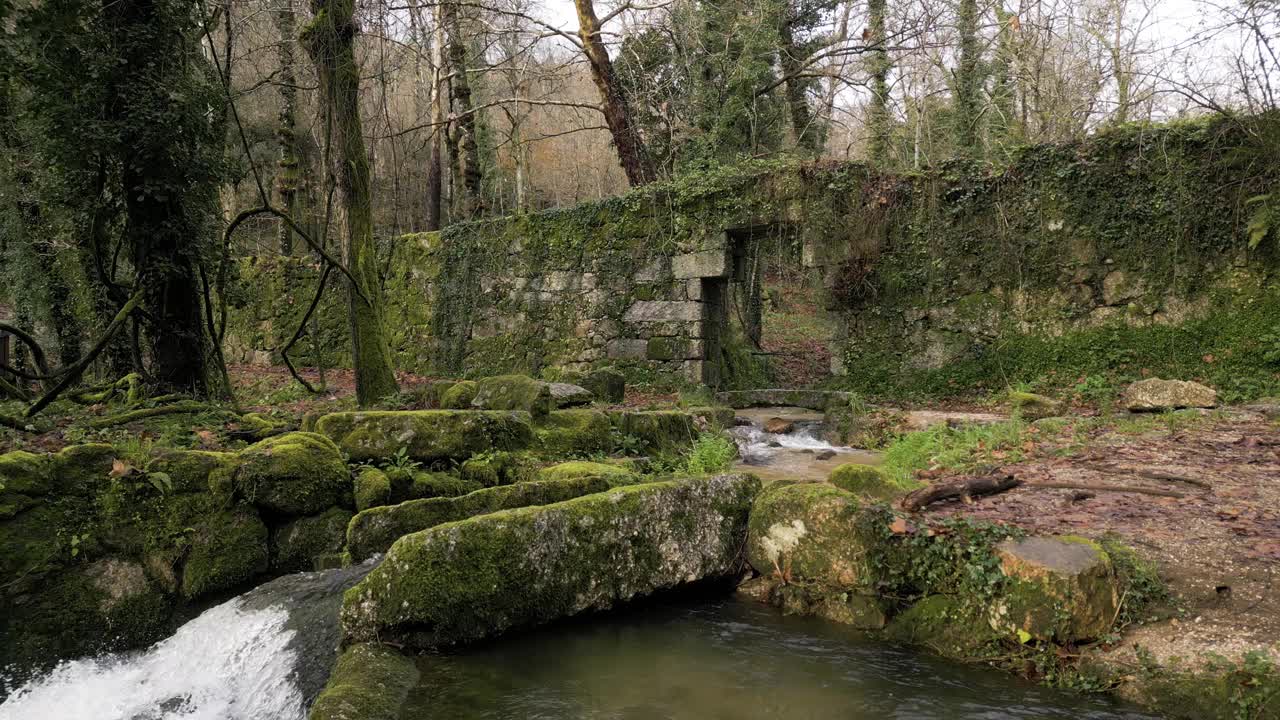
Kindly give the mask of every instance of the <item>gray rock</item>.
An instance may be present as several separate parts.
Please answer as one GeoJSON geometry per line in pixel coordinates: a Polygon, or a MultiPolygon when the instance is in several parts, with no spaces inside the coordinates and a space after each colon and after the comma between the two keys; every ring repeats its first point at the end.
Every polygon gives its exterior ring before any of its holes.
{"type": "Polygon", "coordinates": [[[640,322],[698,321],[701,317],[702,311],[702,303],[689,301],[643,300],[634,302],[628,309],[623,317],[624,321],[633,323],[640,322]]]}
{"type": "Polygon", "coordinates": [[[1195,382],[1154,378],[1133,382],[1124,392],[1123,399],[1127,409],[1136,412],[1169,410],[1181,408],[1212,408],[1217,406],[1216,390],[1195,382]]]}
{"type": "Polygon", "coordinates": [[[1103,636],[1109,631],[1116,616],[1119,599],[1116,579],[1108,556],[1092,541],[1072,537],[1031,537],[1020,540],[1006,540],[996,547],[1002,573],[1012,581],[992,605],[989,619],[992,629],[1016,636],[1021,633],[1043,640],[1054,640],[1060,643],[1085,641],[1103,636]]]}
{"type": "Polygon", "coordinates": [[[549,384],[553,405],[558,408],[569,407],[590,404],[594,399],[593,392],[581,386],[567,383],[557,382],[549,384]]]}

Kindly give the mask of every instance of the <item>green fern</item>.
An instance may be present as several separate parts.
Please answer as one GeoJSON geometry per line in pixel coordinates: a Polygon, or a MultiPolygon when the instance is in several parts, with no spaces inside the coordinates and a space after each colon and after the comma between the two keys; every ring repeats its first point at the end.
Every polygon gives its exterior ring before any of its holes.
{"type": "Polygon", "coordinates": [[[1254,249],[1280,225],[1280,193],[1273,192],[1252,197],[1245,201],[1246,207],[1256,206],[1247,226],[1249,248],[1254,249]]]}

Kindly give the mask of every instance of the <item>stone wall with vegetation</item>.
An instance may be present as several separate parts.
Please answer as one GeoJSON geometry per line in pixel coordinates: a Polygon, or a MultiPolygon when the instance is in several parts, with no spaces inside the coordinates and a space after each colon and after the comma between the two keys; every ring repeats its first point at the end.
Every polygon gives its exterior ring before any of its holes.
{"type": "MultiPolygon", "coordinates": [[[[1250,247],[1251,199],[1280,180],[1275,117],[1114,128],[1078,144],[1026,147],[1003,169],[955,163],[913,174],[886,177],[858,164],[790,165],[759,162],[645,187],[622,196],[563,210],[453,226],[443,232],[403,237],[385,263],[393,335],[401,368],[423,372],[476,375],[615,364],[637,378],[702,380],[705,362],[728,363],[709,343],[725,311],[706,295],[709,281],[733,280],[742,232],[777,234],[803,245],[803,261],[826,289],[827,304],[837,319],[836,370],[847,387],[877,394],[944,394],[1019,383],[1080,386],[1083,392],[1146,373],[1205,379],[1223,390],[1226,400],[1274,392],[1280,384],[1280,293],[1274,281],[1280,258],[1273,236],[1250,247]]],[[[238,358],[251,358],[287,339],[310,300],[315,270],[255,259],[242,263],[242,304],[232,322],[238,358]],[[281,283],[284,272],[310,273],[311,282],[281,283]]],[[[321,304],[319,346],[341,361],[344,325],[340,292],[321,304]]],[[[305,360],[306,340],[294,352],[305,360]]]]}

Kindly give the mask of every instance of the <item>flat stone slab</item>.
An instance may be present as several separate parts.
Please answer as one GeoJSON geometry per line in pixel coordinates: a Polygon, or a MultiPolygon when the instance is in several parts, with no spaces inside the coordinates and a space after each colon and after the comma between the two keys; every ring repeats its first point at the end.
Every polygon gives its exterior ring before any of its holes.
{"type": "Polygon", "coordinates": [[[354,461],[380,460],[394,456],[403,448],[410,458],[424,462],[453,459],[460,460],[491,450],[518,450],[529,446],[535,439],[528,412],[464,410],[424,410],[420,411],[364,411],[332,413],[321,417],[316,424],[317,432],[329,438],[354,461]]]}
{"type": "Polygon", "coordinates": [[[799,407],[817,411],[824,411],[832,401],[848,402],[852,397],[852,393],[837,391],[807,390],[798,389],[762,389],[758,390],[728,391],[716,393],[717,403],[735,408],[764,407],[799,407]]]}

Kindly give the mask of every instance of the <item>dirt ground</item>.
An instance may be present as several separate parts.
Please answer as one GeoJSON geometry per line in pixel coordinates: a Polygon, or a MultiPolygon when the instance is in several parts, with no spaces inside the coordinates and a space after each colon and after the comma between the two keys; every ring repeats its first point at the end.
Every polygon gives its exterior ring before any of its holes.
{"type": "Polygon", "coordinates": [[[1234,410],[1212,415],[1189,427],[1127,435],[1103,429],[1080,445],[1069,431],[1037,443],[1024,461],[1001,468],[1026,484],[1006,493],[975,500],[972,504],[939,505],[931,514],[959,514],[1017,525],[1035,533],[1098,536],[1114,532],[1142,554],[1156,561],[1179,606],[1172,618],[1130,628],[1121,641],[1108,651],[1109,660],[1134,661],[1136,643],[1164,664],[1175,657],[1195,667],[1214,653],[1234,660],[1249,650],[1263,650],[1280,660],[1280,427],[1257,412],[1234,410]],[[1044,487],[1051,483],[1087,485],[1090,489],[1044,487]],[[1078,443],[1065,457],[1067,443],[1078,443]],[[1142,489],[1164,494],[1143,494],[1142,489]]]}

